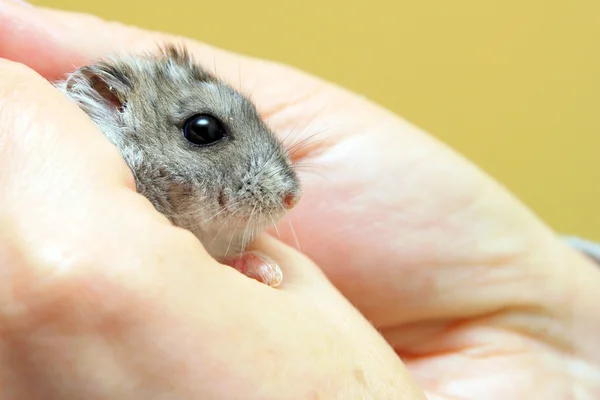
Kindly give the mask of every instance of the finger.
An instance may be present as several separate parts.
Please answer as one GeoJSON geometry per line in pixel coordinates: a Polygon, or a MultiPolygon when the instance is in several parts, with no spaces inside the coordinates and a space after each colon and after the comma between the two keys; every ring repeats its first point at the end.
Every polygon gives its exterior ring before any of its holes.
{"type": "Polygon", "coordinates": [[[0,36],[12,38],[0,44],[0,56],[23,63],[50,79],[56,79],[77,67],[114,53],[129,52],[141,52],[155,50],[158,45],[164,43],[184,43],[193,47],[194,56],[207,67],[218,67],[218,76],[232,78],[239,73],[239,64],[254,62],[251,58],[238,55],[198,42],[162,33],[147,31],[115,22],[105,21],[92,15],[27,6],[4,0],[0,5],[0,36]]]}
{"type": "MultiPolygon", "coordinates": [[[[302,102],[301,115],[320,112],[325,104],[317,102],[312,106],[303,102],[308,96],[314,100],[314,94],[322,91],[324,83],[320,80],[285,66],[244,56],[213,47],[200,42],[162,33],[148,31],[114,22],[105,21],[92,15],[26,6],[0,0],[0,37],[12,39],[0,41],[0,57],[26,64],[46,78],[53,80],[61,78],[78,67],[116,53],[154,51],[160,43],[184,44],[199,63],[222,79],[252,98],[263,116],[270,119],[274,127],[279,124],[289,125],[289,119],[293,115],[288,115],[280,121],[270,118],[284,109],[302,102]]],[[[307,121],[302,120],[295,130],[299,131],[307,121]]]]}
{"type": "Polygon", "coordinates": [[[309,287],[320,290],[324,287],[330,287],[329,282],[322,271],[305,255],[297,251],[288,245],[283,243],[268,235],[261,235],[252,245],[251,250],[264,255],[275,263],[281,268],[283,276],[281,288],[293,290],[298,289],[305,290],[309,287]]]}

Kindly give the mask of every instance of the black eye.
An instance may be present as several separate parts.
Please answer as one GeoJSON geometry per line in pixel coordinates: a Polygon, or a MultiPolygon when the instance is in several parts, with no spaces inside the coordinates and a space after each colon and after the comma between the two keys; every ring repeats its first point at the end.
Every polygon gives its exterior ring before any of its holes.
{"type": "Polygon", "coordinates": [[[211,115],[203,114],[196,115],[187,120],[183,128],[184,137],[190,142],[197,145],[207,145],[218,141],[225,136],[225,131],[220,121],[211,115]]]}

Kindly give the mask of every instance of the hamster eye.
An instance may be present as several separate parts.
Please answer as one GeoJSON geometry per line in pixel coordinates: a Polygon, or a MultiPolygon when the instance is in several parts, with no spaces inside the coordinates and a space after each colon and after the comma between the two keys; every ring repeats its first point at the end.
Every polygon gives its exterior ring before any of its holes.
{"type": "Polygon", "coordinates": [[[207,145],[218,141],[225,136],[225,131],[220,121],[211,115],[205,114],[200,114],[192,117],[186,121],[183,130],[184,137],[190,142],[196,145],[207,145]]]}

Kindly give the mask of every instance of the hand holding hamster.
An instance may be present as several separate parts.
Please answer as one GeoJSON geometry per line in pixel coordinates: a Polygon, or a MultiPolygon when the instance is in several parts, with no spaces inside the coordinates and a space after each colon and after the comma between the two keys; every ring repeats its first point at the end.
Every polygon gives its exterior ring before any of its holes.
{"type": "Polygon", "coordinates": [[[300,196],[300,183],[285,149],[261,119],[253,104],[245,97],[195,63],[185,49],[169,45],[153,53],[115,57],[78,69],[56,85],[85,112],[119,150],[135,178],[138,191],[151,201],[155,208],[177,226],[190,230],[202,243],[211,256],[271,286],[279,286],[282,278],[281,269],[271,260],[255,252],[244,253],[256,235],[268,226],[277,223],[297,202],[300,196]]]}
{"type": "MultiPolygon", "coordinates": [[[[187,39],[185,45],[203,64],[216,65],[220,76],[232,83],[241,80],[273,130],[283,136],[327,130],[324,139],[299,158],[317,166],[326,178],[302,176],[302,200],[291,212],[302,251],[315,260],[339,290],[376,326],[430,399],[562,399],[577,396],[599,398],[600,355],[597,344],[600,273],[597,267],[564,245],[555,233],[497,183],[438,141],[388,111],[338,87],[284,66],[233,54],[187,39]]],[[[193,289],[202,300],[178,309],[184,316],[173,324],[137,333],[136,339],[149,338],[144,349],[168,349],[171,357],[186,361],[158,371],[145,367],[151,378],[132,380],[155,388],[155,379],[176,381],[171,387],[181,388],[198,350],[187,330],[170,327],[196,323],[198,316],[221,314],[205,326],[202,356],[220,360],[215,371],[202,368],[211,363],[198,363],[195,378],[212,389],[214,384],[228,390],[254,388],[227,398],[294,399],[317,397],[319,393],[296,390],[318,382],[329,384],[330,392],[322,398],[335,398],[337,377],[350,375],[367,391],[383,381],[404,385],[397,391],[337,396],[349,399],[424,398],[410,391],[413,386],[388,358],[347,319],[346,308],[321,291],[327,284],[303,285],[311,280],[301,272],[311,269],[294,263],[287,252],[267,251],[286,269],[286,281],[297,278],[279,290],[240,290],[249,280],[229,279],[191,282],[181,278],[182,294],[193,289]],[[236,296],[244,312],[221,311],[229,296],[236,296]],[[324,329],[313,329],[317,309],[328,315],[319,321],[324,329]],[[351,366],[366,365],[371,374],[363,375],[351,366]],[[330,365],[351,353],[352,363],[330,365]],[[259,391],[283,388],[270,398],[259,391]],[[297,347],[311,355],[300,357],[297,347]],[[300,380],[297,370],[307,373],[300,380]],[[212,284],[226,292],[224,297],[212,284]]],[[[85,15],[13,6],[0,7],[0,30],[13,40],[0,42],[0,55],[28,64],[50,80],[123,47],[133,51],[154,48],[156,41],[178,42],[182,39],[105,22],[85,15]]],[[[164,291],[152,268],[124,276],[133,281],[140,279],[157,294],[164,291]]],[[[76,296],[59,307],[66,316],[82,317],[76,296]]],[[[136,313],[113,312],[107,315],[124,324],[138,321],[136,313]]],[[[139,356],[141,352],[128,336],[119,336],[122,350],[139,356]]],[[[99,245],[107,257],[117,254],[113,242],[105,236],[99,245]]],[[[131,301],[131,311],[166,310],[158,301],[152,309],[131,301]]],[[[133,209],[125,215],[127,222],[146,213],[133,209]]],[[[159,356],[147,356],[148,365],[165,365],[159,356]]],[[[180,256],[182,266],[190,250],[186,241],[180,256]]],[[[155,244],[148,234],[137,245],[155,244]]],[[[182,269],[177,272],[195,274],[194,268],[182,269]]],[[[56,362],[64,360],[59,352],[53,356],[56,362]]],[[[213,274],[226,274],[229,269],[221,268],[213,274]]],[[[94,295],[101,290],[88,283],[94,295]]],[[[127,224],[117,234],[131,231],[127,224]]],[[[170,261],[180,254],[169,252],[170,261]]],[[[120,365],[131,366],[125,357],[120,365]]]]}
{"type": "Polygon", "coordinates": [[[397,400],[407,393],[419,393],[395,354],[372,326],[338,293],[312,261],[265,234],[258,239],[254,246],[280,263],[286,270],[286,284],[275,291],[215,262],[190,231],[173,226],[137,190],[137,184],[119,152],[80,109],[38,75],[21,65],[0,59],[0,262],[2,274],[0,281],[0,399],[162,400],[166,399],[287,400],[322,398],[397,400]]]}

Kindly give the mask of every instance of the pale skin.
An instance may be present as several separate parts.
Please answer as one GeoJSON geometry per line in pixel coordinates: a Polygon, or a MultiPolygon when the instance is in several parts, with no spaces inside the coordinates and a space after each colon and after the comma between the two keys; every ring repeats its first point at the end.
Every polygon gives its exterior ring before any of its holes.
{"type": "Polygon", "coordinates": [[[22,6],[0,1],[0,38],[0,56],[10,60],[0,62],[0,258],[5,272],[0,283],[1,328],[0,398],[36,399],[40,398],[133,399],[172,398],[275,399],[583,399],[600,397],[600,268],[562,243],[555,233],[501,186],[457,154],[392,113],[335,86],[287,67],[225,52],[197,42],[104,22],[94,17],[22,6]],[[55,79],[77,66],[121,49],[141,50],[172,39],[185,44],[201,63],[216,65],[219,75],[252,96],[262,114],[279,135],[299,139],[324,129],[310,147],[296,153],[296,160],[314,165],[319,174],[303,173],[304,195],[291,216],[303,257],[285,224],[280,226],[281,241],[264,235],[256,247],[282,266],[284,279],[279,289],[269,288],[211,260],[191,234],[173,227],[134,191],[132,177],[115,150],[81,113],[41,78],[55,79]]]}

